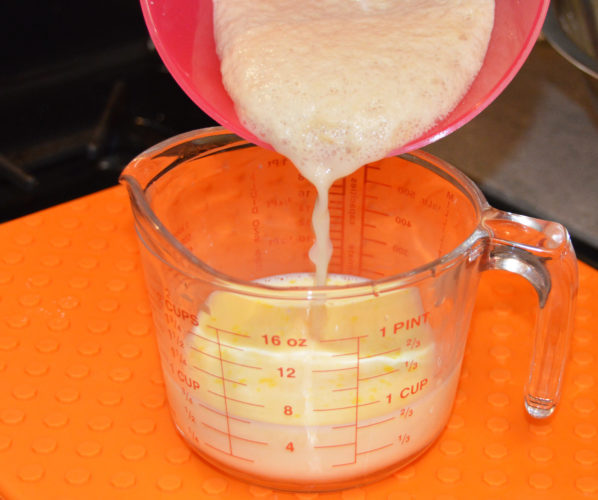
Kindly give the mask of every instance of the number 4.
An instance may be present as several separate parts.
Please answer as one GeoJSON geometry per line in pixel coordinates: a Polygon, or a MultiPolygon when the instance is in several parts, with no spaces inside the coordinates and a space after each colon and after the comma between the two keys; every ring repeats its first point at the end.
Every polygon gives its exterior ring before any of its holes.
{"type": "Polygon", "coordinates": [[[293,442],[289,442],[286,446],[286,450],[291,451],[289,452],[294,452],[294,447],[293,442]]]}

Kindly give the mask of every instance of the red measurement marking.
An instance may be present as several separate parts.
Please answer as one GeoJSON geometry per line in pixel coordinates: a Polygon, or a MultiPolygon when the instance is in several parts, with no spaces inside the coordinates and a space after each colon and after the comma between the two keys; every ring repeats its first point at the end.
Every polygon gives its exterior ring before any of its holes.
{"type": "Polygon", "coordinates": [[[374,270],[362,267],[362,273],[366,273],[375,274],[380,276],[384,276],[384,273],[374,270]]]}
{"type": "MultiPolygon", "coordinates": [[[[361,217],[360,238],[363,242],[364,234],[365,213],[362,210],[361,217]]],[[[363,258],[360,254],[359,256],[358,263],[358,267],[359,273],[357,274],[361,274],[362,270],[363,258]]],[[[367,173],[368,171],[367,166],[363,170],[363,179],[364,183],[367,182],[367,173]]],[[[362,206],[365,206],[365,196],[366,190],[364,184],[364,188],[362,191],[362,206]]]]}
{"type": "Polygon", "coordinates": [[[228,349],[232,349],[240,351],[244,351],[244,349],[234,346],[226,344],[221,343],[212,339],[208,338],[192,332],[188,332],[192,335],[208,342],[218,345],[219,347],[223,347],[228,349]]]}
{"type": "Polygon", "coordinates": [[[417,361],[412,360],[410,361],[406,361],[405,364],[407,368],[407,371],[410,372],[414,371],[418,368],[418,364],[417,361]]]}
{"type": "Polygon", "coordinates": [[[389,443],[385,445],[380,447],[364,451],[356,453],[358,454],[356,455],[362,455],[371,453],[379,451],[393,445],[393,443],[389,443]]]}
{"type": "Polygon", "coordinates": [[[387,245],[388,244],[384,241],[371,238],[364,238],[364,241],[366,241],[383,245],[387,245]]]}
{"type": "Polygon", "coordinates": [[[334,464],[333,463],[332,467],[342,467],[344,466],[355,465],[356,462],[346,462],[348,463],[334,464]]]}
{"type": "Polygon", "coordinates": [[[336,357],[349,356],[353,356],[357,354],[356,352],[352,352],[348,353],[344,353],[334,354],[330,356],[332,357],[336,357]]]}
{"type": "Polygon", "coordinates": [[[319,449],[336,448],[340,447],[353,446],[357,443],[354,442],[348,442],[350,443],[345,443],[332,445],[328,445],[314,446],[314,448],[319,449]]]}
{"type": "Polygon", "coordinates": [[[375,214],[387,217],[389,216],[389,214],[381,211],[372,209],[370,208],[366,208],[365,210],[366,212],[375,214]]]}
{"type": "Polygon", "coordinates": [[[224,382],[228,382],[244,386],[248,385],[247,384],[237,381],[223,377],[223,376],[212,373],[206,370],[194,365],[191,365],[193,368],[205,374],[222,381],[224,382]]]}
{"type": "Polygon", "coordinates": [[[351,390],[356,390],[357,388],[357,386],[353,387],[338,389],[333,389],[332,393],[333,392],[339,392],[351,390]]]}
{"type": "Polygon", "coordinates": [[[237,399],[226,396],[226,394],[222,394],[214,392],[215,391],[208,390],[208,392],[214,395],[222,398],[226,401],[233,401],[239,403],[244,404],[255,407],[264,408],[264,405],[253,403],[250,402],[237,399]]]}
{"type": "MultiPolygon", "coordinates": [[[[253,369],[260,370],[262,370],[262,367],[254,366],[240,363],[224,359],[222,359],[223,362],[237,366],[253,369]]],[[[192,346],[190,348],[201,354],[211,358],[213,359],[220,360],[220,357],[205,352],[192,346]]]]}
{"type": "Polygon", "coordinates": [[[357,340],[356,355],[357,360],[356,387],[357,385],[356,394],[356,400],[357,404],[355,406],[355,423],[354,440],[355,444],[354,449],[354,462],[357,463],[357,453],[358,427],[359,418],[358,414],[359,408],[359,386],[360,372],[359,368],[360,350],[360,339],[357,340]]]}
{"type": "Polygon", "coordinates": [[[407,444],[410,440],[410,435],[408,434],[402,434],[398,436],[398,442],[401,444],[407,444]]]}
{"type": "Polygon", "coordinates": [[[365,356],[360,357],[359,359],[366,359],[387,354],[394,352],[398,352],[402,349],[400,348],[397,348],[378,353],[372,354],[365,356]]]}
{"type": "Polygon", "coordinates": [[[217,447],[210,444],[211,443],[204,442],[205,445],[215,450],[227,455],[250,463],[254,463],[254,460],[239,456],[217,447]]]}
{"type": "Polygon", "coordinates": [[[420,347],[421,343],[418,338],[408,338],[406,341],[406,346],[411,349],[415,349],[419,347],[420,347]]]}
{"type": "Polygon", "coordinates": [[[345,424],[337,426],[333,426],[332,428],[333,430],[340,429],[351,428],[355,427],[355,424],[353,423],[349,424],[345,424]]]}
{"type": "Polygon", "coordinates": [[[222,376],[221,378],[222,382],[222,387],[224,404],[225,408],[224,408],[226,416],[226,426],[228,437],[229,451],[232,456],[233,451],[232,446],[232,441],[230,435],[230,421],[228,409],[228,401],[226,395],[226,386],[224,378],[224,368],[222,360],[222,351],[220,343],[220,335],[219,330],[216,330],[216,336],[218,347],[218,353],[220,361],[220,368],[222,376]]]}
{"type": "Polygon", "coordinates": [[[368,406],[379,403],[380,401],[381,400],[376,400],[376,401],[365,403],[358,404],[357,406],[360,407],[368,406]]]}
{"type": "Polygon", "coordinates": [[[317,412],[336,411],[351,409],[356,408],[356,410],[358,405],[348,405],[350,406],[341,407],[329,408],[319,409],[315,409],[312,411],[317,412]]]}
{"type": "Polygon", "coordinates": [[[207,327],[212,329],[220,333],[224,333],[245,338],[250,338],[250,336],[246,334],[243,334],[236,332],[220,328],[209,325],[206,325],[207,327]]]}
{"type": "Polygon", "coordinates": [[[367,223],[366,224],[364,221],[363,226],[366,227],[374,229],[377,229],[377,226],[373,224],[367,223]]]}
{"type": "MultiPolygon", "coordinates": [[[[239,436],[234,434],[230,434],[231,438],[240,440],[255,444],[263,445],[267,445],[270,443],[259,441],[253,440],[239,436]]],[[[223,431],[204,422],[201,422],[204,426],[214,431],[224,435],[228,435],[226,431],[223,431]]]]}
{"type": "Polygon", "coordinates": [[[330,369],[314,370],[311,372],[316,373],[336,372],[343,371],[353,370],[357,369],[357,366],[352,366],[354,367],[346,367],[344,368],[330,369]]]}
{"type": "Polygon", "coordinates": [[[400,371],[399,369],[396,369],[391,371],[382,373],[380,374],[362,378],[359,379],[360,382],[377,378],[392,374],[393,373],[400,371]]]}
{"type": "Polygon", "coordinates": [[[405,408],[402,408],[400,412],[400,417],[405,418],[407,418],[413,415],[413,409],[409,407],[405,408]]]}
{"type": "Polygon", "coordinates": [[[394,416],[377,422],[366,424],[358,426],[358,429],[366,428],[378,425],[385,423],[394,419],[395,418],[394,416]]]}
{"type": "Polygon", "coordinates": [[[377,181],[369,180],[364,181],[367,182],[369,184],[377,185],[385,187],[392,188],[392,187],[390,184],[384,183],[377,181]]]}
{"type": "MultiPolygon", "coordinates": [[[[198,402],[197,404],[203,408],[224,418],[227,418],[227,415],[219,411],[208,406],[198,402]]],[[[241,423],[250,424],[251,422],[240,418],[229,415],[228,414],[228,419],[237,421],[241,423]]]]}
{"type": "Polygon", "coordinates": [[[359,339],[368,337],[366,336],[368,335],[364,335],[360,336],[356,336],[343,338],[329,339],[324,339],[320,340],[321,343],[332,342],[344,341],[353,340],[359,339]]]}

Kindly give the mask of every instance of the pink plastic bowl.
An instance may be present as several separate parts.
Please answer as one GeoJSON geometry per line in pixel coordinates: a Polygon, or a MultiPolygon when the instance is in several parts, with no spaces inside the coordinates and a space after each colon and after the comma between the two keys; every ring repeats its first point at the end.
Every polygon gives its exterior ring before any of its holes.
{"type": "MultiPolygon", "coordinates": [[[[149,32],[158,52],[171,74],[186,93],[200,108],[223,126],[244,138],[263,147],[271,148],[241,125],[230,97],[222,85],[219,60],[216,54],[213,35],[212,0],[141,0],[142,9],[149,32]]],[[[489,105],[511,81],[529,54],[541,29],[550,0],[496,0],[495,23],[487,54],[481,70],[469,91],[453,112],[422,136],[394,152],[396,154],[420,148],[445,136],[468,122],[489,105]]]]}

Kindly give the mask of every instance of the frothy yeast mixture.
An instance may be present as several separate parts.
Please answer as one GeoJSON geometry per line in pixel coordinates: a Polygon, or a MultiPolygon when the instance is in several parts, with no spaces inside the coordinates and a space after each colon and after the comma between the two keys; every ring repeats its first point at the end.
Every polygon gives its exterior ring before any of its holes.
{"type": "Polygon", "coordinates": [[[214,0],[215,37],[224,85],[234,102],[237,113],[245,127],[292,161],[302,174],[317,188],[318,196],[312,217],[316,241],[309,255],[316,265],[316,282],[324,285],[332,247],[329,237],[328,190],[335,180],[347,175],[366,163],[382,159],[392,151],[416,138],[449,113],[465,94],[482,65],[494,22],[494,0],[214,0]]]}

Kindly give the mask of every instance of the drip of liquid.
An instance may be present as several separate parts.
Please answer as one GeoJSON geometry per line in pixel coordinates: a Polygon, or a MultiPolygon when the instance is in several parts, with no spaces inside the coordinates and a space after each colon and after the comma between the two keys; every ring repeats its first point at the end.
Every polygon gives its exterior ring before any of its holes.
{"type": "Polygon", "coordinates": [[[332,249],[329,235],[328,190],[335,180],[347,175],[363,165],[384,158],[393,150],[414,139],[451,111],[465,94],[482,65],[493,25],[494,0],[288,0],[250,0],[244,1],[214,0],[215,37],[224,85],[231,96],[243,125],[292,161],[302,174],[317,188],[318,196],[312,220],[316,240],[309,256],[316,265],[317,284],[324,285],[332,249]]]}
{"type": "Polygon", "coordinates": [[[315,281],[317,285],[326,285],[328,266],[332,253],[332,244],[329,231],[330,225],[330,217],[328,207],[328,197],[330,185],[322,186],[316,185],[317,195],[312,215],[312,222],[315,238],[315,242],[309,252],[309,257],[314,264],[316,269],[315,276],[315,281]]]}

